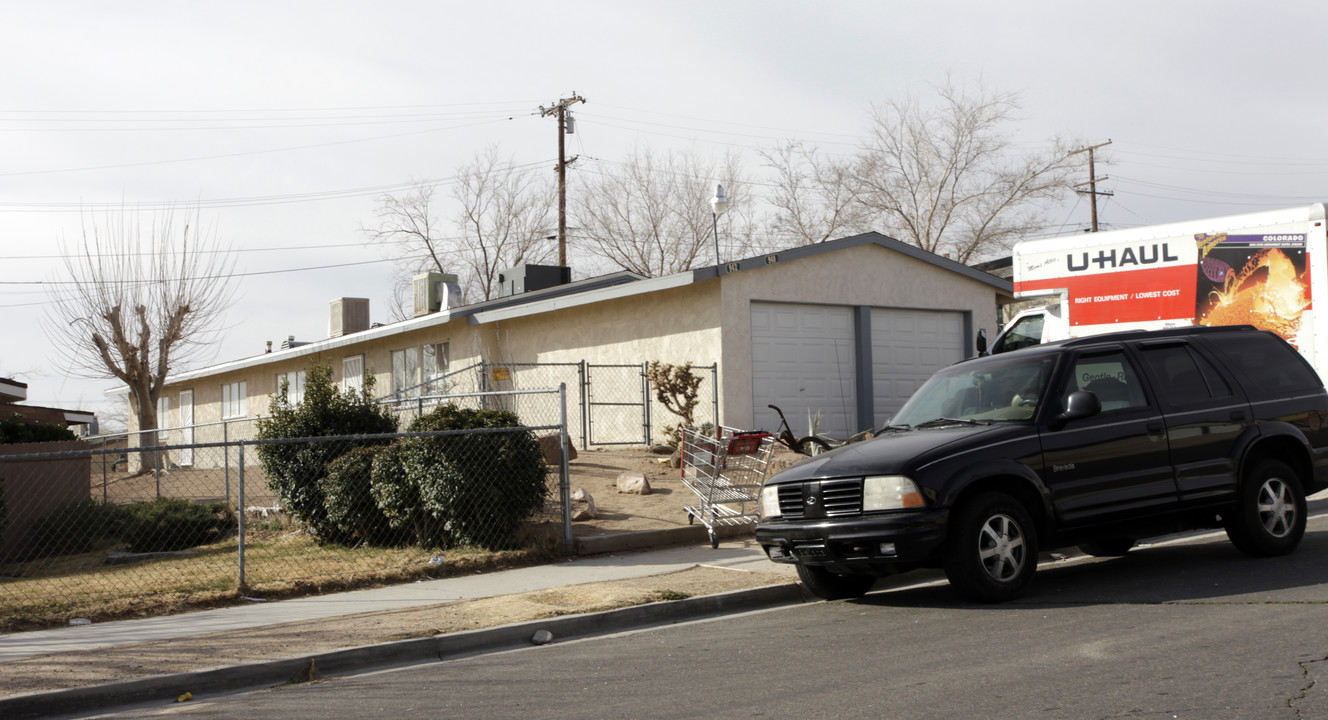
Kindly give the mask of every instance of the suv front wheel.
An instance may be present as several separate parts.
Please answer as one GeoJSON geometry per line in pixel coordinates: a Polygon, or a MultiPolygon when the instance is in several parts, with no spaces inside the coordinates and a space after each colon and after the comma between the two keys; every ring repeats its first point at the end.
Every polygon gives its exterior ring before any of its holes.
{"type": "Polygon", "coordinates": [[[966,599],[983,602],[1001,602],[1018,597],[1030,583],[1036,569],[1038,551],[1037,534],[1027,509],[1012,497],[1001,493],[984,493],[965,502],[953,518],[944,564],[945,573],[952,586],[966,599]]]}
{"type": "Polygon", "coordinates": [[[1239,489],[1235,507],[1223,517],[1225,529],[1231,542],[1241,551],[1249,555],[1259,557],[1282,555],[1290,552],[1298,545],[1305,531],[1307,510],[1306,501],[1300,480],[1293,469],[1283,462],[1272,460],[1262,460],[1253,466],[1239,489]]]}

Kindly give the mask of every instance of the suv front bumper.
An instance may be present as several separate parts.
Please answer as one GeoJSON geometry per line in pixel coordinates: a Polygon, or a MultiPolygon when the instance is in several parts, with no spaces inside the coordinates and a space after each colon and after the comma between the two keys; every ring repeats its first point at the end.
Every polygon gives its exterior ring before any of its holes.
{"type": "Polygon", "coordinates": [[[931,510],[809,520],[769,521],[756,526],[755,537],[773,562],[826,566],[835,571],[890,573],[933,563],[939,559],[946,537],[947,509],[931,510]]]}

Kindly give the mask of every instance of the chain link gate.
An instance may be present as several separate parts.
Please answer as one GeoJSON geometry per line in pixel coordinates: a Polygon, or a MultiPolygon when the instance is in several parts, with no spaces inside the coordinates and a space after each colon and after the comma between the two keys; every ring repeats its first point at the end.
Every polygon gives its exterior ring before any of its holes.
{"type": "Polygon", "coordinates": [[[650,410],[648,382],[646,372],[648,365],[603,365],[587,364],[585,368],[584,403],[588,445],[648,445],[650,441],[650,410]]]}

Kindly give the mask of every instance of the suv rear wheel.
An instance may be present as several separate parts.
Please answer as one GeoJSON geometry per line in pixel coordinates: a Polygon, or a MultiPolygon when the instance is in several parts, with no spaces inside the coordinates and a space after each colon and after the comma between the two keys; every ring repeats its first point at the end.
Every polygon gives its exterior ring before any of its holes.
{"type": "Polygon", "coordinates": [[[1032,580],[1037,564],[1037,535],[1029,514],[1023,505],[1011,497],[1001,493],[983,493],[964,503],[953,520],[952,531],[947,545],[944,569],[951,585],[966,599],[983,602],[1000,602],[1012,599],[1021,594],[1032,580]]]}
{"type": "Polygon", "coordinates": [[[1305,531],[1307,510],[1306,501],[1300,480],[1293,469],[1285,463],[1275,460],[1262,460],[1255,464],[1245,478],[1239,490],[1235,507],[1222,519],[1230,541],[1242,552],[1255,557],[1274,556],[1289,553],[1298,545],[1305,531]]]}
{"type": "Polygon", "coordinates": [[[860,597],[866,594],[875,583],[876,578],[870,575],[854,574],[843,575],[832,572],[822,567],[797,564],[797,571],[800,579],[805,587],[814,595],[825,600],[834,600],[860,597]]]}

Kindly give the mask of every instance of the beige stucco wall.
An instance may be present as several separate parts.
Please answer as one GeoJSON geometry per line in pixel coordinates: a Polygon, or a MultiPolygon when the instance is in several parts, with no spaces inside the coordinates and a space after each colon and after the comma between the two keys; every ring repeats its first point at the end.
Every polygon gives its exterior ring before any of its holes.
{"type": "Polygon", "coordinates": [[[972,313],[975,332],[994,312],[998,292],[989,285],[877,245],[867,244],[784,263],[776,262],[725,276],[722,289],[723,329],[721,404],[725,424],[740,427],[758,427],[752,416],[751,302],[778,302],[959,311],[972,313]]]}

